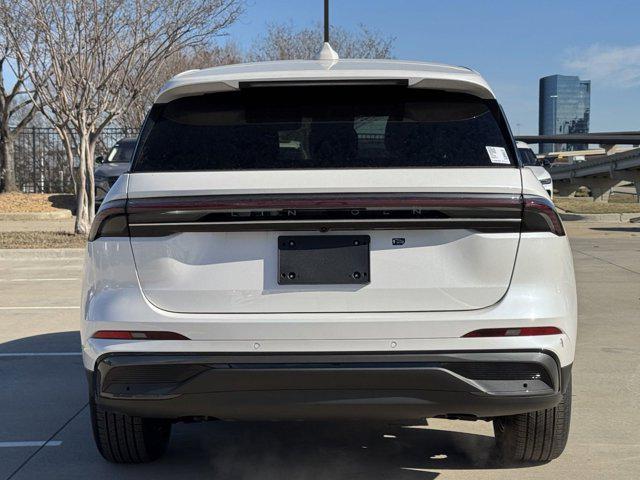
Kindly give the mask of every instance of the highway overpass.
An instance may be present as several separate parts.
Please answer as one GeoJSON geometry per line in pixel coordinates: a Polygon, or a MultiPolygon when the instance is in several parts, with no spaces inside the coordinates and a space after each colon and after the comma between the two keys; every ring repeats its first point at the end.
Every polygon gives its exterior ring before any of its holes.
{"type": "MultiPolygon", "coordinates": [[[[594,157],[582,162],[565,165],[554,165],[550,170],[554,183],[554,188],[563,196],[573,195],[579,187],[585,186],[589,187],[596,201],[608,201],[611,189],[622,182],[631,182],[635,184],[638,201],[640,201],[640,148],[635,148],[626,151],[594,157]]],[[[616,145],[640,145],[640,131],[629,131],[625,132],[596,132],[583,134],[529,135],[518,135],[515,139],[531,144],[599,144],[608,152],[616,145]]]]}
{"type": "Polygon", "coordinates": [[[601,133],[543,135],[522,135],[516,136],[516,139],[530,144],[542,143],[555,144],[572,144],[570,143],[585,144],[618,145],[640,145],[640,132],[605,132],[601,133]]]}
{"type": "Polygon", "coordinates": [[[610,155],[599,156],[585,161],[571,164],[552,166],[550,172],[556,188],[560,196],[569,196],[575,193],[580,186],[585,186],[589,187],[596,201],[608,201],[610,192],[613,187],[623,182],[634,182],[640,202],[640,147],[625,151],[610,155]]]}

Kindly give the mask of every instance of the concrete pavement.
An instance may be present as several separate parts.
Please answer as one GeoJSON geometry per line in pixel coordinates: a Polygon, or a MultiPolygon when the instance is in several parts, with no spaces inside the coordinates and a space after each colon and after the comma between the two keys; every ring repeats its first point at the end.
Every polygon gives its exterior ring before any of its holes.
{"type": "Polygon", "coordinates": [[[405,428],[391,425],[352,423],[216,423],[176,425],[167,457],[155,463],[141,466],[114,466],[103,461],[93,445],[86,402],[86,384],[79,353],[78,331],[81,258],[0,258],[0,478],[26,479],[127,478],[305,479],[310,478],[422,479],[557,478],[573,479],[636,478],[640,469],[640,432],[637,410],[640,385],[640,226],[567,225],[571,236],[579,291],[580,326],[575,368],[572,429],[567,450],[561,458],[546,465],[514,470],[499,470],[492,457],[493,434],[490,423],[430,420],[427,427],[405,428]]]}

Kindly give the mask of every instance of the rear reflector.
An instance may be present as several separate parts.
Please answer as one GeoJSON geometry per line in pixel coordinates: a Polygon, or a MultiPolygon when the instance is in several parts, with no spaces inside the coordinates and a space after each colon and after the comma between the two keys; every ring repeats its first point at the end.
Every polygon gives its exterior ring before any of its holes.
{"type": "Polygon", "coordinates": [[[135,340],[188,340],[190,339],[178,333],[162,331],[129,331],[107,330],[104,330],[95,332],[92,338],[101,339],[135,340]]]}
{"type": "Polygon", "coordinates": [[[556,327],[548,326],[544,326],[542,327],[532,327],[510,328],[494,328],[475,330],[462,336],[466,338],[472,337],[476,338],[481,337],[500,337],[523,336],[557,335],[562,333],[562,331],[556,327]]]}

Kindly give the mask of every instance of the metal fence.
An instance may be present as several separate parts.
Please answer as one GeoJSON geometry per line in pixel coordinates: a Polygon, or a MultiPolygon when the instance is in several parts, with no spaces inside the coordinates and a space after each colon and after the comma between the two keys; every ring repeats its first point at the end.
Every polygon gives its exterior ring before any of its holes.
{"type": "MultiPolygon", "coordinates": [[[[73,193],[73,183],[71,169],[66,158],[63,144],[55,129],[51,127],[28,127],[21,131],[16,140],[14,154],[15,161],[16,179],[19,190],[30,193],[73,193]]],[[[95,156],[106,155],[111,147],[121,138],[138,134],[130,129],[111,127],[103,130],[99,138],[96,148],[95,156]]],[[[78,165],[78,160],[74,160],[74,170],[78,165]]]]}

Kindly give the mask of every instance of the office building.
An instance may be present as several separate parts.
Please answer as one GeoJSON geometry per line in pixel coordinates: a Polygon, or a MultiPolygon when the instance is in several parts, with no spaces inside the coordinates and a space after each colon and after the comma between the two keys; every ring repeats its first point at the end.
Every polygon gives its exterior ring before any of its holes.
{"type": "MultiPolygon", "coordinates": [[[[539,135],[546,135],[582,133],[589,133],[591,81],[587,80],[581,80],[576,76],[552,75],[540,79],[539,102],[539,135]]],[[[563,150],[583,150],[587,148],[587,144],[540,144],[540,152],[545,153],[563,150]]]]}

